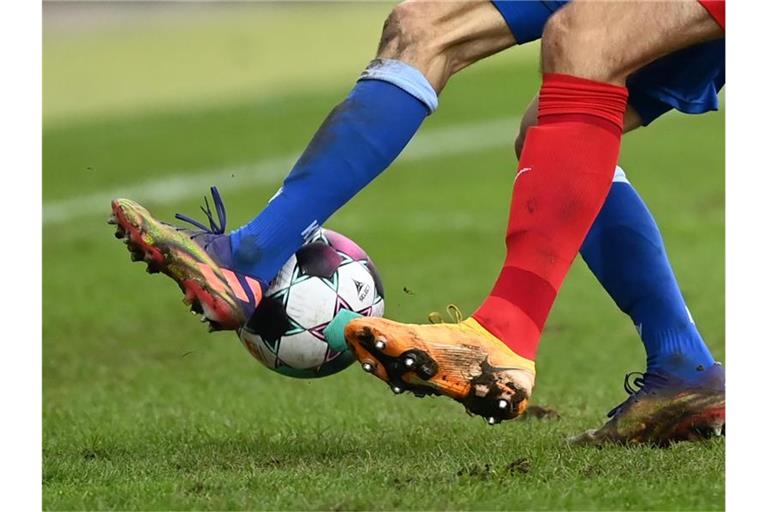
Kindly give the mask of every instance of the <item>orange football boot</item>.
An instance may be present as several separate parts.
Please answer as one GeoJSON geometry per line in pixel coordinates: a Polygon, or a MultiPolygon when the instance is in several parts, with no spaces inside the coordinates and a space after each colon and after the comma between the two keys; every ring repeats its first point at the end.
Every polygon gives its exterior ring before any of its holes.
{"type": "Polygon", "coordinates": [[[519,416],[526,409],[536,375],[534,362],[519,356],[472,318],[453,324],[440,323],[431,325],[403,324],[381,318],[360,317],[350,321],[345,327],[344,336],[365,371],[388,383],[396,395],[408,390],[418,397],[429,395],[444,395],[462,403],[469,414],[483,416],[490,425],[519,416]]]}

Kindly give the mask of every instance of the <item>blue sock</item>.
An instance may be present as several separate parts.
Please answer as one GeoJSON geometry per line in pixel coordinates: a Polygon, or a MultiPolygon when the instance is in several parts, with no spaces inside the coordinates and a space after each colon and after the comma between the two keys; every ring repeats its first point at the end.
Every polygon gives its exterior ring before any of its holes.
{"type": "Polygon", "coordinates": [[[282,187],[258,216],[248,224],[233,232],[230,239],[235,267],[267,283],[272,280],[284,263],[295,253],[308,237],[336,211],[391,164],[404,148],[424,120],[437,106],[437,94],[420,71],[400,61],[376,59],[370,63],[346,99],[329,114],[285,180],[282,187]]]}
{"type": "Polygon", "coordinates": [[[586,238],[581,249],[581,254],[589,267],[623,312],[630,316],[639,332],[647,353],[647,367],[650,371],[663,370],[687,379],[695,377],[698,372],[711,366],[714,360],[697,329],[688,310],[668,259],[659,230],[650,212],[638,194],[626,179],[623,171],[618,166],[612,187],[604,205],[586,238]]]}

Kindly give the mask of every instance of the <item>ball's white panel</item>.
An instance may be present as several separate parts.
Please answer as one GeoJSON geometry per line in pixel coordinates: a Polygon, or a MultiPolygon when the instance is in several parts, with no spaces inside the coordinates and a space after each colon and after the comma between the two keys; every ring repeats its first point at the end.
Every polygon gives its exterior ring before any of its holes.
{"type": "Polygon", "coordinates": [[[275,278],[270,285],[265,295],[270,296],[289,286],[290,284],[294,269],[296,267],[297,261],[295,255],[292,255],[288,261],[283,265],[275,278]]]}
{"type": "Polygon", "coordinates": [[[321,241],[327,245],[328,241],[325,235],[325,229],[321,227],[316,230],[313,233],[307,240],[304,244],[312,243],[317,241],[321,241]]]}
{"type": "MultiPolygon", "coordinates": [[[[330,282],[335,286],[330,286],[321,279],[307,275],[298,276],[296,256],[291,256],[275,277],[265,295],[284,297],[285,313],[293,323],[307,330],[282,336],[274,351],[259,335],[242,329],[240,336],[242,342],[252,355],[268,367],[279,372],[296,375],[286,371],[287,367],[308,371],[307,376],[311,376],[311,370],[323,367],[328,350],[327,342],[322,339],[322,329],[334,316],[338,304],[374,316],[384,316],[384,301],[375,288],[375,282],[366,265],[360,261],[351,261],[347,256],[330,282]],[[338,282],[338,290],[333,289],[338,282]]],[[[336,233],[327,233],[321,228],[312,234],[310,242],[318,242],[328,244],[331,239],[339,254],[343,254],[341,247],[354,245],[336,233]]],[[[348,252],[358,258],[362,252],[356,245],[356,251],[348,252]]]]}
{"type": "Polygon", "coordinates": [[[353,310],[358,311],[372,306],[376,297],[375,284],[373,278],[367,268],[362,264],[356,261],[340,266],[337,272],[339,276],[339,289],[338,294],[353,310]]]}
{"type": "Polygon", "coordinates": [[[384,315],[384,300],[383,298],[379,298],[379,300],[373,304],[372,309],[371,316],[374,317],[383,317],[384,315]]]}
{"type": "Polygon", "coordinates": [[[317,338],[309,332],[305,331],[294,335],[284,336],[281,340],[278,352],[278,356],[280,360],[289,366],[299,369],[306,369],[318,367],[324,363],[326,353],[328,346],[326,342],[317,338]]]}
{"type": "Polygon", "coordinates": [[[276,356],[263,341],[261,337],[255,334],[248,332],[243,329],[240,333],[241,340],[251,354],[257,359],[269,368],[275,368],[276,356]]]}
{"type": "Polygon", "coordinates": [[[313,277],[292,285],[288,297],[286,312],[293,321],[307,329],[332,321],[334,310],[336,302],[336,294],[319,278],[313,277]]]}

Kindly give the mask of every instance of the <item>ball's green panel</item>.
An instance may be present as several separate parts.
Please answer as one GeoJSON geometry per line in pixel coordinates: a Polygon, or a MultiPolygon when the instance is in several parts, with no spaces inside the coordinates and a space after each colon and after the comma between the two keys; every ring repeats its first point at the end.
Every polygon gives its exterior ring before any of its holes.
{"type": "Polygon", "coordinates": [[[355,318],[363,316],[353,311],[343,309],[339,311],[333,319],[324,330],[324,334],[328,344],[334,352],[344,352],[348,350],[348,346],[344,336],[344,330],[347,324],[348,323],[355,318]]]}
{"type": "Polygon", "coordinates": [[[296,378],[309,379],[325,377],[339,372],[350,366],[356,359],[350,350],[346,349],[331,361],[325,363],[318,368],[303,369],[299,369],[288,366],[279,366],[271,369],[276,372],[289,377],[296,378]]]}

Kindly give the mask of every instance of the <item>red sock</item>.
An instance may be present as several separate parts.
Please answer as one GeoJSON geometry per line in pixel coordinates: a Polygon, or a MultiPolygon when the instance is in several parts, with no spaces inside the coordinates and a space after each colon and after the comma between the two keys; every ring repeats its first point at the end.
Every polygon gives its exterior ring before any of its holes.
{"type": "Polygon", "coordinates": [[[567,272],[609,191],[617,162],[627,100],[627,88],[559,74],[545,74],[540,94],[538,125],[528,131],[515,182],[506,239],[507,253],[502,270],[490,295],[472,317],[521,356],[533,360],[545,321],[567,272]]]}

